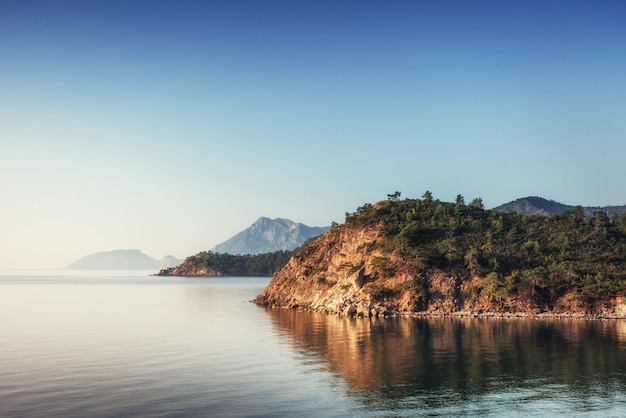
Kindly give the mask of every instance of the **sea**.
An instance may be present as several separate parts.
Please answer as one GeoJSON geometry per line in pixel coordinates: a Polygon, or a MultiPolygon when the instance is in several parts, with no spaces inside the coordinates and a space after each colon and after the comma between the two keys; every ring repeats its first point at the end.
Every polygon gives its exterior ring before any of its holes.
{"type": "Polygon", "coordinates": [[[262,307],[250,302],[271,280],[265,277],[191,278],[149,276],[153,272],[100,271],[0,271],[0,417],[455,417],[541,417],[545,416],[626,417],[626,321],[415,318],[350,318],[262,307]]]}

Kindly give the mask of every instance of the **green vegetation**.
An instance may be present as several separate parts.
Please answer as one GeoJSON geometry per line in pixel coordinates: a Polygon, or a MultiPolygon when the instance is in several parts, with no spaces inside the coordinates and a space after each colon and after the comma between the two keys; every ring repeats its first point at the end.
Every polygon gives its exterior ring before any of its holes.
{"type": "Polygon", "coordinates": [[[422,283],[418,282],[414,280],[408,280],[403,282],[395,284],[393,290],[400,292],[409,292],[410,294],[424,298],[427,298],[428,294],[428,290],[426,286],[422,283]]]}
{"type": "Polygon", "coordinates": [[[323,276],[320,276],[319,278],[318,276],[316,280],[318,284],[323,285],[327,284],[328,282],[327,278],[323,276]]]}
{"type": "Polygon", "coordinates": [[[290,251],[280,251],[255,255],[234,255],[222,253],[215,253],[211,251],[206,251],[189,257],[185,260],[184,264],[198,269],[203,268],[213,270],[227,276],[270,276],[286,264],[294,253],[290,251]]]}
{"type": "MultiPolygon", "coordinates": [[[[459,194],[453,204],[433,199],[431,192],[426,192],[421,200],[398,200],[395,195],[375,205],[367,204],[346,215],[346,227],[351,228],[368,225],[381,227],[383,239],[376,243],[385,256],[374,259],[371,266],[384,276],[393,275],[392,266],[387,256],[392,254],[413,263],[423,270],[436,269],[461,269],[474,279],[465,286],[471,297],[488,297],[494,300],[517,296],[532,300],[539,305],[553,307],[555,300],[567,293],[573,298],[586,303],[601,301],[626,292],[626,214],[609,218],[604,212],[597,212],[592,216],[585,216],[583,207],[576,207],[559,215],[546,216],[496,212],[484,210],[482,200],[478,197],[466,205],[463,197],[459,194]]],[[[369,289],[370,293],[381,296],[388,292],[383,289],[369,289]]],[[[414,289],[420,294],[424,289],[414,289]]]]}
{"type": "Polygon", "coordinates": [[[370,266],[376,273],[380,277],[391,277],[394,275],[395,271],[390,259],[387,257],[373,257],[370,262],[370,266]]]}
{"type": "Polygon", "coordinates": [[[394,292],[394,290],[387,287],[381,284],[373,283],[369,283],[362,287],[362,293],[369,294],[372,298],[377,299],[382,299],[386,297],[391,296],[394,292]]]}

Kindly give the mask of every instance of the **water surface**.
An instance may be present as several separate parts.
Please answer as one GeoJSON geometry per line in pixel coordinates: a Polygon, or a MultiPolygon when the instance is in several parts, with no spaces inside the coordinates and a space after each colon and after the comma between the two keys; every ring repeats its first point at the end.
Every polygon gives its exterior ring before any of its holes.
{"type": "Polygon", "coordinates": [[[622,321],[548,321],[476,319],[466,320],[398,318],[384,319],[357,319],[264,308],[248,302],[266,286],[270,278],[163,278],[134,273],[48,272],[26,273],[0,272],[0,417],[94,416],[99,417],[128,416],[451,416],[626,416],[626,324],[622,321]]]}

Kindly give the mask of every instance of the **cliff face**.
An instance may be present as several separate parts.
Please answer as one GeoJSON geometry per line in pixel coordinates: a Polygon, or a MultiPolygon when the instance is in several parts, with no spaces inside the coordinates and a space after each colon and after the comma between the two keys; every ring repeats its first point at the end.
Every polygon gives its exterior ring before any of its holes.
{"type": "Polygon", "coordinates": [[[452,264],[446,268],[427,266],[419,258],[409,259],[379,244],[384,241],[383,221],[355,226],[341,225],[328,231],[309,244],[296,251],[294,257],[279,271],[275,274],[266,289],[254,301],[271,307],[292,308],[348,316],[385,316],[405,313],[435,315],[441,314],[522,316],[539,315],[568,315],[576,317],[626,317],[626,305],[622,296],[614,295],[592,303],[574,296],[575,289],[566,289],[546,302],[542,302],[528,294],[516,293],[505,294],[480,290],[488,287],[485,277],[471,274],[469,268],[461,264],[452,264]]]}
{"type": "MultiPolygon", "coordinates": [[[[363,292],[364,285],[375,282],[370,261],[378,253],[367,246],[377,241],[378,235],[378,228],[363,228],[357,231],[339,227],[327,232],[301,250],[277,273],[263,293],[255,299],[259,303],[291,308],[301,308],[331,313],[368,315],[372,309],[383,309],[383,305],[375,302],[370,294],[363,292]]],[[[396,281],[402,280],[399,276],[396,281]]]]}
{"type": "Polygon", "coordinates": [[[415,263],[382,252],[375,244],[381,239],[378,225],[349,230],[342,226],[330,230],[299,252],[272,279],[268,286],[256,299],[257,303],[278,307],[295,308],[349,316],[384,316],[397,312],[413,312],[424,311],[455,312],[464,308],[461,298],[462,283],[468,279],[464,271],[436,271],[424,275],[415,263]]]}
{"type": "Polygon", "coordinates": [[[454,312],[468,309],[463,299],[462,284],[468,280],[466,272],[457,269],[423,272],[417,264],[390,254],[385,254],[376,244],[381,239],[379,224],[351,230],[343,226],[332,229],[301,250],[277,273],[264,291],[256,298],[255,302],[275,307],[295,308],[348,316],[385,316],[396,313],[421,312],[454,312]]]}

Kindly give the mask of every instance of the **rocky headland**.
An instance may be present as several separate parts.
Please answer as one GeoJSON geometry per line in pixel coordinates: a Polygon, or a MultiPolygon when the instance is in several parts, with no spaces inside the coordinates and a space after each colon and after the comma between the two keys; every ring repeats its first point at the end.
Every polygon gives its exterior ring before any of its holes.
{"type": "Polygon", "coordinates": [[[626,216],[610,219],[601,213],[586,218],[581,207],[549,218],[483,210],[480,199],[467,206],[460,195],[455,203],[439,202],[428,195],[422,200],[389,200],[361,207],[354,213],[346,215],[346,222],[333,228],[298,250],[286,265],[275,274],[266,289],[255,299],[256,303],[277,308],[289,308],[358,317],[405,315],[601,318],[626,318],[625,284],[626,280],[626,216]]]}
{"type": "Polygon", "coordinates": [[[290,251],[278,251],[267,253],[252,255],[236,255],[220,253],[215,253],[211,251],[205,251],[186,258],[183,263],[175,267],[163,269],[156,275],[161,276],[213,277],[226,276],[270,276],[284,266],[291,257],[293,253],[290,251]]]}

